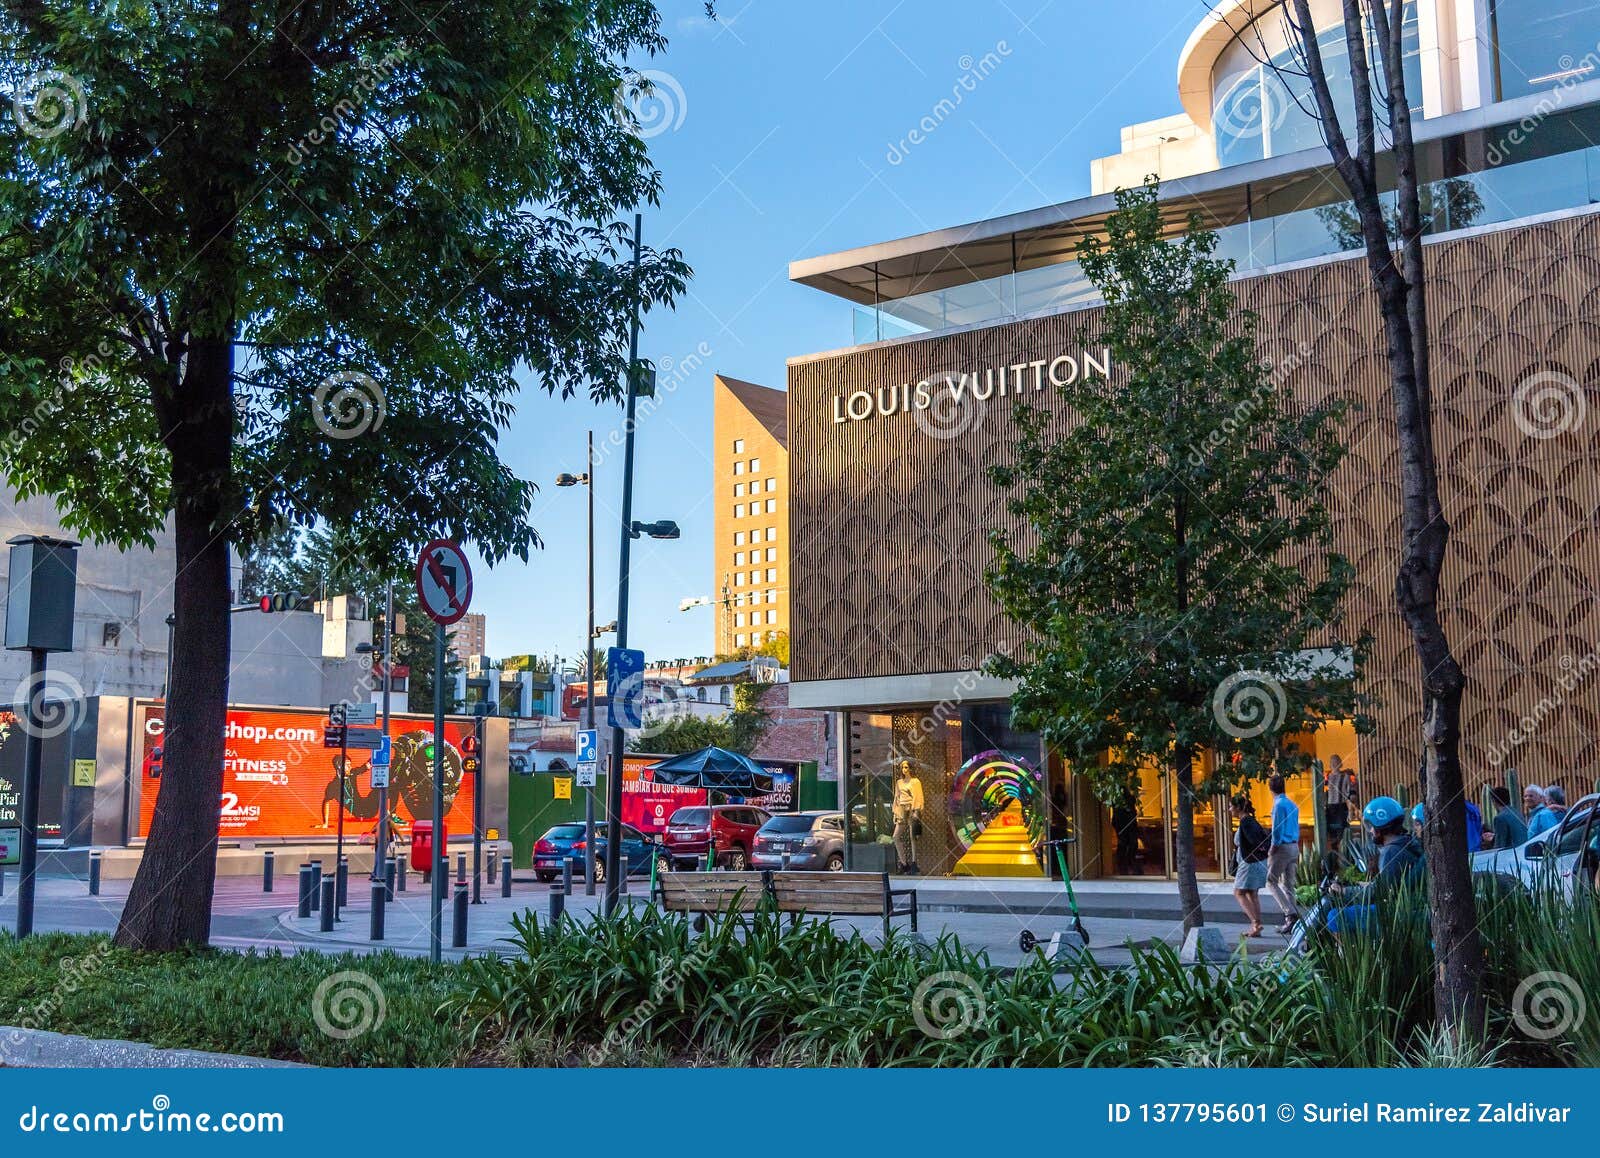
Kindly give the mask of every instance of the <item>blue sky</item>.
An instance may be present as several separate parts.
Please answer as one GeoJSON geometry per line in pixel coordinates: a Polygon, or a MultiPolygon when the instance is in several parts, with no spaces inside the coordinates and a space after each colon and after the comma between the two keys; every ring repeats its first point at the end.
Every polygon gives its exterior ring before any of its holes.
{"type": "MultiPolygon", "coordinates": [[[[711,609],[677,611],[681,598],[711,594],[711,377],[719,372],[781,389],[788,357],[850,344],[850,304],[786,280],[792,260],[1086,195],[1090,158],[1116,152],[1120,126],[1180,111],[1174,83],[1178,53],[1206,10],[1199,0],[719,0],[719,24],[706,22],[700,0],[658,3],[671,44],[664,56],[634,64],[670,75],[656,87],[671,114],[648,143],[666,184],[662,206],[645,214],[646,242],[680,248],[696,274],[678,309],[646,316],[641,352],[663,365],[703,355],[703,366],[683,379],[638,431],[635,518],[678,520],[681,540],[635,543],[630,641],[653,659],[710,654],[711,609]],[[985,73],[925,140],[907,148],[907,134],[973,70],[985,73]]],[[[502,447],[511,467],[541,485],[532,517],[546,544],[529,562],[476,570],[475,609],[487,613],[489,654],[578,654],[583,644],[585,514],[581,491],[549,485],[557,472],[582,470],[584,431],[594,429],[598,446],[620,427],[620,409],[554,399],[528,388],[502,447]]],[[[621,469],[620,451],[597,469],[597,618],[614,617],[621,469]]]]}

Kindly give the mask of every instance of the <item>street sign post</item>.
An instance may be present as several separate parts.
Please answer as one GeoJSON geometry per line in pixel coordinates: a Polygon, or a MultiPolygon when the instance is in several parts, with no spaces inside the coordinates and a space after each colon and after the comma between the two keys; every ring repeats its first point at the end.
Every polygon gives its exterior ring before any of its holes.
{"type": "MultiPolygon", "coordinates": [[[[435,634],[433,757],[433,821],[435,834],[443,833],[444,674],[445,670],[446,626],[459,621],[467,613],[472,593],[472,576],[470,566],[461,548],[449,540],[439,539],[428,543],[419,554],[415,574],[419,599],[424,611],[436,623],[435,634]]],[[[434,839],[431,879],[430,959],[436,963],[442,959],[442,912],[448,862],[443,839],[434,839]]]]}
{"type": "Polygon", "coordinates": [[[390,784],[391,755],[392,751],[390,740],[387,735],[381,735],[381,743],[375,750],[369,766],[370,785],[375,788],[387,788],[390,784]]]}
{"type": "Polygon", "coordinates": [[[599,757],[599,733],[597,728],[579,729],[577,734],[576,761],[576,782],[579,787],[593,788],[597,781],[597,768],[599,757]]]}
{"type": "Polygon", "coordinates": [[[336,728],[330,727],[324,729],[324,747],[332,749],[345,748],[360,751],[376,751],[383,746],[386,737],[379,728],[352,727],[336,728]]]}
{"type": "Polygon", "coordinates": [[[608,724],[614,729],[642,729],[645,701],[643,676],[646,659],[642,650],[614,647],[607,650],[608,724]]]}
{"type": "Polygon", "coordinates": [[[377,721],[377,705],[373,703],[353,703],[344,705],[345,721],[347,725],[375,725],[377,721]]]}

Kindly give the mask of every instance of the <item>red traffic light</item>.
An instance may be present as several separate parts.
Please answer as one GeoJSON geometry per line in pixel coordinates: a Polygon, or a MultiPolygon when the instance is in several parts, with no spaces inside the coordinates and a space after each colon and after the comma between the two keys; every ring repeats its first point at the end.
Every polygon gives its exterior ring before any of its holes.
{"type": "Polygon", "coordinates": [[[467,735],[461,742],[461,750],[464,755],[470,755],[475,754],[478,750],[478,743],[477,738],[473,735],[467,735]]]}
{"type": "Polygon", "coordinates": [[[269,613],[273,611],[273,596],[262,596],[259,601],[260,610],[264,613],[269,613]]]}

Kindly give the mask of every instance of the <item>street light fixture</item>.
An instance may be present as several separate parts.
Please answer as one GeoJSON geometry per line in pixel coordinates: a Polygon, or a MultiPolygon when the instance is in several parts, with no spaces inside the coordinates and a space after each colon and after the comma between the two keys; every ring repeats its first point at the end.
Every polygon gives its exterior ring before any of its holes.
{"type": "Polygon", "coordinates": [[[680,536],[680,531],[676,522],[669,520],[662,520],[651,523],[635,521],[630,524],[630,537],[636,539],[642,535],[646,535],[653,539],[662,540],[677,540],[680,536]]]}
{"type": "Polygon", "coordinates": [[[617,622],[614,620],[609,623],[593,629],[591,633],[591,638],[599,638],[605,635],[615,633],[617,629],[617,622]]]}

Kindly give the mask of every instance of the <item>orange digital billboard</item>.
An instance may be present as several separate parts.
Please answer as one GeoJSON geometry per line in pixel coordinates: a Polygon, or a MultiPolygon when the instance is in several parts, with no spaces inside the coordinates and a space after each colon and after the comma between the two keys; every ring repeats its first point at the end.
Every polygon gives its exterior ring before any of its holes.
{"type": "MultiPolygon", "coordinates": [[[[219,835],[223,838],[317,838],[336,834],[341,800],[339,750],[323,747],[325,713],[307,710],[229,709],[227,717],[219,835]]],[[[389,804],[391,825],[403,830],[414,820],[432,817],[432,722],[395,718],[390,725],[392,756],[389,804]]],[[[470,722],[446,721],[444,763],[445,825],[450,834],[471,833],[476,777],[464,777],[460,742],[474,731],[470,722]]],[[[347,838],[371,837],[379,818],[379,790],[371,785],[371,752],[349,751],[342,800],[347,838]]],[[[163,704],[141,707],[139,834],[148,834],[160,788],[165,728],[163,704]]]]}

